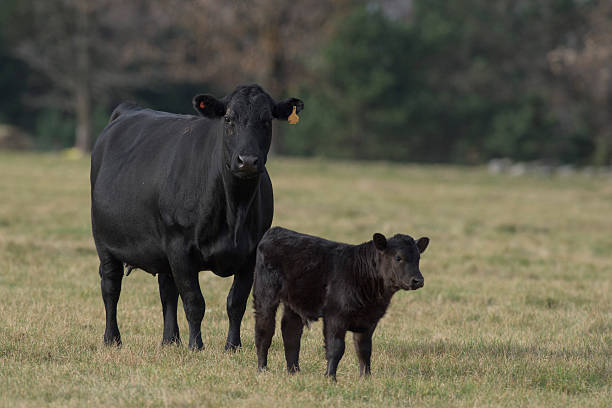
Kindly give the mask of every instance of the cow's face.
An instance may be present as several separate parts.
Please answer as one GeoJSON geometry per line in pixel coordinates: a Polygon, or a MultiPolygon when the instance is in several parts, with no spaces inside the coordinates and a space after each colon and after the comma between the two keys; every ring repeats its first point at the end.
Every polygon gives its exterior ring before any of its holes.
{"type": "Polygon", "coordinates": [[[211,119],[217,119],[222,122],[223,134],[223,150],[224,164],[234,176],[244,179],[257,177],[260,173],[264,171],[271,142],[273,119],[286,120],[291,115],[294,106],[299,113],[303,108],[303,102],[295,97],[277,103],[260,87],[256,85],[238,87],[233,93],[220,100],[210,95],[197,95],[193,100],[194,108],[202,115],[211,119]]]}
{"type": "Polygon", "coordinates": [[[428,245],[429,239],[425,237],[421,238],[416,241],[408,235],[396,235],[388,240],[381,234],[377,233],[373,235],[373,242],[379,254],[379,269],[388,285],[394,289],[415,290],[424,286],[424,279],[420,271],[419,266],[420,254],[424,252],[428,245]]]}

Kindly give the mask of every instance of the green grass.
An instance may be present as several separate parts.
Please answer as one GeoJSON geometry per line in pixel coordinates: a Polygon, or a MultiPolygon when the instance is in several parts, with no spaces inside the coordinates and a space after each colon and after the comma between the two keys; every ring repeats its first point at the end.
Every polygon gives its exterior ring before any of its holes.
{"type": "MultiPolygon", "coordinates": [[[[288,376],[284,371],[282,340],[277,332],[270,351],[270,372],[257,374],[253,335],[253,316],[250,302],[243,326],[243,350],[234,354],[222,352],[227,328],[225,300],[231,281],[203,271],[199,277],[208,308],[203,323],[204,351],[191,353],[186,347],[161,347],[162,319],[156,279],[140,270],[124,279],[118,318],[124,344],[121,349],[103,347],[104,310],[99,288],[97,257],[90,234],[88,160],[68,161],[57,155],[15,154],[0,153],[0,406],[233,406],[237,407],[314,406],[610,406],[612,394],[612,179],[575,176],[566,178],[514,177],[487,174],[483,169],[440,166],[415,166],[271,158],[269,168],[275,189],[275,224],[352,244],[369,240],[373,232],[427,235],[432,241],[420,264],[427,283],[421,291],[398,293],[374,335],[373,377],[361,380],[350,335],[335,385],[323,377],[325,365],[320,322],[314,323],[303,337],[300,375],[288,376]]],[[[188,329],[181,309],[179,323],[184,340],[188,329]]]]}

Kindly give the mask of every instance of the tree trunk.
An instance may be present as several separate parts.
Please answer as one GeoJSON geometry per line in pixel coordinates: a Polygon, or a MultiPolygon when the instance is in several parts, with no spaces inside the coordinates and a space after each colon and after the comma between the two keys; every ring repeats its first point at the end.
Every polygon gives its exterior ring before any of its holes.
{"type": "Polygon", "coordinates": [[[606,97],[603,98],[594,98],[593,101],[598,107],[597,111],[594,113],[593,118],[595,125],[596,133],[594,136],[594,141],[593,164],[597,166],[603,166],[609,164],[612,154],[612,129],[608,124],[609,119],[608,114],[610,105],[606,97]]]}
{"type": "Polygon", "coordinates": [[[76,134],[75,147],[83,152],[87,152],[90,150],[91,132],[91,95],[89,87],[86,81],[78,81],[75,98],[76,107],[75,105],[76,119],[76,134]]]}
{"type": "MultiPolygon", "coordinates": [[[[270,23],[264,32],[266,52],[269,59],[264,81],[266,87],[273,98],[278,101],[285,97],[286,89],[286,66],[279,27],[286,15],[286,10],[280,10],[276,19],[276,24],[270,23]]],[[[284,150],[283,147],[283,126],[276,120],[273,125],[273,136],[270,150],[272,154],[282,154],[284,150]]]]}
{"type": "Polygon", "coordinates": [[[603,166],[609,164],[611,158],[612,144],[611,142],[612,138],[610,133],[607,128],[599,132],[595,138],[595,143],[593,159],[593,163],[597,166],[603,166]]]}
{"type": "Polygon", "coordinates": [[[74,90],[74,96],[76,120],[76,130],[75,147],[86,154],[90,149],[92,128],[91,121],[92,102],[90,80],[90,26],[89,21],[90,17],[89,6],[89,2],[83,2],[78,9],[79,14],[78,25],[78,32],[76,40],[77,48],[76,62],[77,66],[74,90]]]}
{"type": "MultiPolygon", "coordinates": [[[[276,54],[272,57],[271,66],[267,82],[269,91],[277,101],[283,99],[286,95],[285,82],[285,66],[282,51],[279,46],[276,54]]],[[[283,135],[284,125],[275,120],[273,130],[274,131],[271,148],[273,154],[281,154],[284,152],[283,135]]]]}

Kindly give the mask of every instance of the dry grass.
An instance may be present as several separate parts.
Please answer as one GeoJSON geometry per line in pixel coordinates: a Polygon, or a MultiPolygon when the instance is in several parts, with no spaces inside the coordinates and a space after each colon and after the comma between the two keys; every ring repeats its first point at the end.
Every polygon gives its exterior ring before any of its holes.
{"type": "MultiPolygon", "coordinates": [[[[349,335],[347,351],[338,371],[338,384],[329,383],[322,375],[325,367],[320,323],[315,323],[303,338],[302,373],[290,377],[283,372],[282,342],[277,332],[271,348],[269,373],[257,374],[253,338],[253,317],[250,305],[243,325],[243,350],[232,355],[222,351],[226,332],[225,298],[231,281],[203,271],[199,276],[208,307],[203,325],[204,352],[193,353],[182,347],[160,347],[162,322],[156,279],[140,271],[125,279],[119,307],[119,323],[125,345],[120,349],[103,347],[104,309],[99,290],[97,262],[89,227],[88,160],[67,161],[56,155],[1,155],[0,160],[0,406],[219,406],[224,405],[256,407],[283,406],[609,406],[612,399],[612,180],[580,177],[554,178],[491,176],[481,169],[272,159],[269,167],[275,188],[276,210],[274,224],[333,239],[356,243],[368,240],[373,232],[427,235],[432,241],[420,264],[427,283],[421,291],[398,293],[374,336],[373,378],[360,381],[349,335]]],[[[184,338],[188,329],[181,311],[180,327],[184,338]]]]}

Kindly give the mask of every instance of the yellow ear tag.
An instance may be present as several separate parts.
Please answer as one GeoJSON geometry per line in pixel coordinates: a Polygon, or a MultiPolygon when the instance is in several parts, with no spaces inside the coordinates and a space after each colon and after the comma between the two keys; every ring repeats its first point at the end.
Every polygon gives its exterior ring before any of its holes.
{"type": "Polygon", "coordinates": [[[288,123],[294,125],[298,123],[299,121],[299,117],[296,112],[296,106],[293,106],[293,110],[291,114],[288,118],[288,123]]]}

